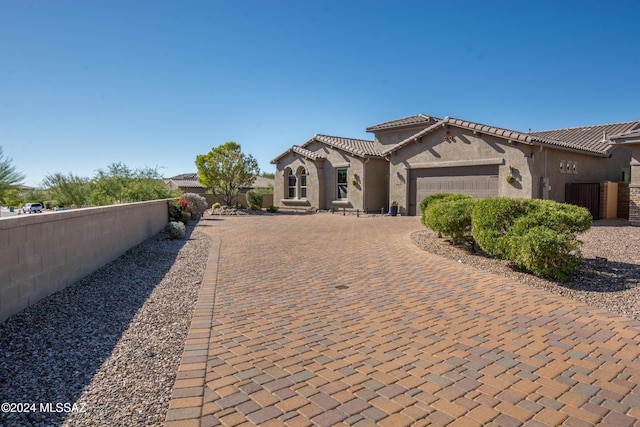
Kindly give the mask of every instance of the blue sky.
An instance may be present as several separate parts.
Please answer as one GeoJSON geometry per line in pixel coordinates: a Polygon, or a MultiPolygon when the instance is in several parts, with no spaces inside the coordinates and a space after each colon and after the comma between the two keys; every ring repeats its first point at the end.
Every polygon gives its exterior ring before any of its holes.
{"type": "Polygon", "coordinates": [[[522,131],[640,120],[640,25],[640,1],[493,1],[267,0],[201,1],[133,0],[0,0],[0,144],[17,169],[26,174],[25,184],[38,186],[47,173],[63,172],[90,177],[113,162],[122,162],[132,168],[157,167],[165,177],[196,171],[194,158],[231,139],[241,144],[243,151],[256,157],[263,172],[276,170],[269,161],[293,144],[301,144],[316,133],[370,139],[366,126],[419,113],[440,117],[449,116],[522,131]]]}

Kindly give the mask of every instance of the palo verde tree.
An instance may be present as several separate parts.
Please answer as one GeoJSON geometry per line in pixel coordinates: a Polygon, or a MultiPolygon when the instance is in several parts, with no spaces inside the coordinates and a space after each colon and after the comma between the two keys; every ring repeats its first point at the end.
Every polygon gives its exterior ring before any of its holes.
{"type": "Polygon", "coordinates": [[[81,177],[70,173],[66,175],[58,172],[53,174],[49,174],[44,178],[43,183],[44,187],[48,189],[51,195],[52,199],[56,200],[57,204],[61,206],[72,207],[82,207],[90,205],[90,198],[92,190],[92,184],[90,178],[81,177]]]}
{"type": "Polygon", "coordinates": [[[230,141],[212,149],[209,153],[196,156],[195,164],[197,166],[199,182],[206,188],[211,190],[214,195],[219,195],[227,206],[231,206],[235,198],[239,193],[241,187],[248,187],[255,181],[255,177],[259,172],[258,163],[252,156],[242,153],[240,144],[230,141]]]}
{"type": "Polygon", "coordinates": [[[47,175],[43,183],[53,198],[61,205],[71,207],[80,207],[92,205],[99,206],[112,204],[169,198],[176,197],[177,193],[169,188],[164,182],[157,168],[146,168],[133,170],[123,163],[113,163],[108,166],[106,170],[99,169],[93,179],[80,177],[70,173],[66,175],[59,173],[47,175]]]}
{"type": "Polygon", "coordinates": [[[11,164],[12,160],[11,158],[5,158],[3,154],[2,146],[0,146],[0,202],[5,198],[5,192],[14,188],[21,184],[25,177],[22,173],[16,171],[15,167],[11,164]]]}
{"type": "Polygon", "coordinates": [[[168,198],[175,195],[166,185],[157,169],[147,167],[143,169],[132,170],[126,164],[119,162],[110,164],[106,170],[98,170],[92,182],[91,202],[95,205],[103,205],[168,198]]]}

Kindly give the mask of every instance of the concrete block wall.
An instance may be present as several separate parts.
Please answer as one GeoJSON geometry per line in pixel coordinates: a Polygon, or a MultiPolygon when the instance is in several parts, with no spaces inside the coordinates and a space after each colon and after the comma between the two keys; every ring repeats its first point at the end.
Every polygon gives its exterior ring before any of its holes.
{"type": "Polygon", "coordinates": [[[39,214],[25,214],[0,220],[0,323],[41,299],[71,284],[117,258],[129,249],[161,231],[168,221],[167,199],[144,202],[39,214]]]}

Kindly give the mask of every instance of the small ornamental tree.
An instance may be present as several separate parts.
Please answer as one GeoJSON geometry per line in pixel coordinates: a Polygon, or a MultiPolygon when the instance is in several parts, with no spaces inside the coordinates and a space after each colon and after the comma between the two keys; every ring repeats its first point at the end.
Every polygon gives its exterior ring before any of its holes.
{"type": "Polygon", "coordinates": [[[255,176],[259,173],[258,163],[252,156],[242,153],[240,144],[230,141],[214,148],[208,154],[197,155],[195,161],[198,171],[198,179],[201,185],[206,188],[211,190],[214,195],[219,195],[227,206],[231,206],[234,200],[239,193],[241,187],[248,187],[252,185],[255,180],[255,176]]]}

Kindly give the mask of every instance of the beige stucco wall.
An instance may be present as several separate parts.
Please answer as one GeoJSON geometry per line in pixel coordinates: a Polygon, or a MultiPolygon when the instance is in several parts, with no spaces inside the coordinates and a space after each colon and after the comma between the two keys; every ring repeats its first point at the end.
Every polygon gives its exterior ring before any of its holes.
{"type": "MultiPolygon", "coordinates": [[[[324,160],[311,160],[295,153],[289,153],[277,161],[274,188],[274,203],[281,208],[306,208],[327,210],[332,209],[365,210],[364,190],[370,180],[373,187],[380,185],[380,173],[386,174],[386,169],[383,168],[383,172],[378,172],[369,167],[365,170],[366,159],[353,156],[341,150],[331,148],[321,143],[315,142],[306,146],[306,149],[317,153],[322,156],[324,160]],[[297,171],[302,167],[306,168],[308,174],[307,181],[307,199],[287,199],[288,188],[287,179],[288,168],[297,171]],[[337,200],[337,169],[347,168],[347,200],[337,200]],[[369,180],[366,171],[373,171],[369,180]]],[[[381,203],[380,196],[372,196],[371,202],[377,204],[381,203]]],[[[382,161],[386,164],[385,160],[374,159],[374,163],[382,161]]]]}
{"type": "Polygon", "coordinates": [[[559,202],[565,202],[565,183],[601,183],[607,181],[617,182],[622,180],[623,171],[628,170],[631,156],[630,150],[625,147],[616,147],[609,158],[598,157],[575,152],[555,149],[548,147],[541,149],[537,146],[532,153],[530,164],[533,183],[533,197],[543,198],[541,180],[546,174],[550,187],[548,191],[548,198],[559,202]],[[566,164],[577,163],[577,174],[572,171],[561,173],[560,168],[561,160],[566,164]]]}
{"type": "Polygon", "coordinates": [[[471,131],[454,127],[444,127],[425,136],[418,142],[412,142],[390,156],[389,200],[396,200],[399,204],[400,213],[404,214],[408,213],[409,195],[409,170],[414,169],[449,166],[468,166],[486,164],[485,162],[492,162],[499,165],[499,195],[505,197],[519,197],[528,198],[532,197],[531,186],[532,177],[529,171],[528,158],[531,151],[531,146],[515,143],[509,143],[503,139],[487,135],[476,135],[471,131]],[[506,178],[512,170],[516,181],[511,184],[507,183],[506,178]],[[444,139],[453,137],[449,140],[444,139]]]}
{"type": "Polygon", "coordinates": [[[129,249],[161,231],[168,221],[167,200],[153,201],[39,214],[21,215],[0,220],[0,322],[49,295],[64,288],[120,256],[129,249]]]}
{"type": "Polygon", "coordinates": [[[384,159],[372,158],[365,162],[365,175],[364,189],[365,195],[364,210],[368,212],[377,213],[381,212],[382,207],[386,213],[388,210],[389,167],[389,162],[384,159]]]}
{"type": "Polygon", "coordinates": [[[323,161],[312,161],[301,156],[295,153],[289,153],[277,162],[275,176],[273,202],[276,207],[283,208],[301,209],[318,208],[323,202],[319,189],[322,175],[323,161]],[[288,199],[288,170],[291,169],[297,174],[301,168],[305,168],[307,172],[307,197],[303,199],[298,198],[288,199]]]}
{"type": "Polygon", "coordinates": [[[396,144],[412,136],[426,128],[426,126],[416,126],[418,127],[413,127],[401,129],[397,129],[384,131],[380,131],[375,133],[374,144],[375,148],[381,152],[387,149],[391,146],[396,144]]]}

